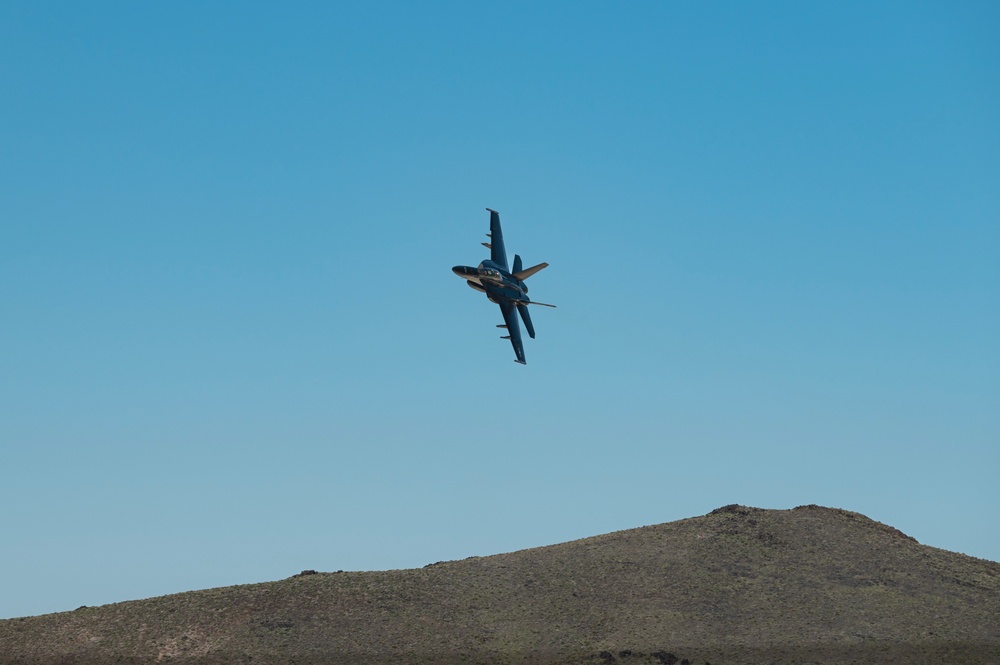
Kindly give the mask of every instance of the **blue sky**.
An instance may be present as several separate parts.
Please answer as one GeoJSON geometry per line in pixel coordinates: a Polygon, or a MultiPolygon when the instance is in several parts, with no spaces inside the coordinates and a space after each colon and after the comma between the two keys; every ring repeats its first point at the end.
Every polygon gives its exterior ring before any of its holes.
{"type": "Polygon", "coordinates": [[[0,7],[0,439],[4,544],[0,549],[0,617],[30,615],[195,589],[284,578],[303,569],[383,570],[502,552],[699,515],[730,502],[779,509],[814,503],[862,512],[937,547],[1000,561],[1000,343],[1000,46],[995,38],[1000,9],[983,3],[475,3],[7,3],[0,7]],[[449,271],[486,257],[487,206],[501,211],[509,255],[552,265],[531,280],[532,297],[560,306],[533,312],[538,338],[525,341],[528,366],[520,367],[496,329],[500,311],[449,271]]]}

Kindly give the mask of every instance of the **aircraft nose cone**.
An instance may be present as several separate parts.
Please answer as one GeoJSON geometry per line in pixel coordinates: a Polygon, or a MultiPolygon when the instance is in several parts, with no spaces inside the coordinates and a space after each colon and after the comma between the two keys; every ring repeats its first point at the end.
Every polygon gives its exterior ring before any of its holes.
{"type": "Polygon", "coordinates": [[[472,268],[465,266],[456,266],[452,268],[453,273],[461,277],[468,279],[468,278],[477,276],[476,270],[472,268]]]}

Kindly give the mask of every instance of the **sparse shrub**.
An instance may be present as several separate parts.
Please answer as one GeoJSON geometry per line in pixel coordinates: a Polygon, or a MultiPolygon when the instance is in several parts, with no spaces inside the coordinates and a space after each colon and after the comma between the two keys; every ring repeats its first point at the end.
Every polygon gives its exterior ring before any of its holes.
{"type": "Polygon", "coordinates": [[[664,665],[676,665],[679,659],[673,654],[662,650],[654,653],[651,655],[660,663],[664,665]]]}

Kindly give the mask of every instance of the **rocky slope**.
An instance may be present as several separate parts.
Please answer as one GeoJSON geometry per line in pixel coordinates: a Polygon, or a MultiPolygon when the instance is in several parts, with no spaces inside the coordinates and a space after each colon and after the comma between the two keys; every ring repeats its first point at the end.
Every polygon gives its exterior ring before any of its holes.
{"type": "Polygon", "coordinates": [[[704,516],[513,553],[441,563],[414,570],[302,574],[282,581],[199,591],[49,615],[0,621],[0,663],[395,663],[649,663],[715,665],[734,663],[1000,663],[1000,564],[924,546],[895,529],[853,512],[810,506],[778,511],[729,505],[704,516]]]}

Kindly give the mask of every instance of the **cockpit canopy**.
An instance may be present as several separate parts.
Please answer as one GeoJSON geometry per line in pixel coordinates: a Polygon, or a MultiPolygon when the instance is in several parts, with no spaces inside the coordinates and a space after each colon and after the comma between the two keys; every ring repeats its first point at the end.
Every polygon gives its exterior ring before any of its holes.
{"type": "Polygon", "coordinates": [[[482,264],[477,271],[480,277],[480,278],[499,282],[503,280],[501,273],[497,269],[486,267],[482,267],[482,264]]]}

